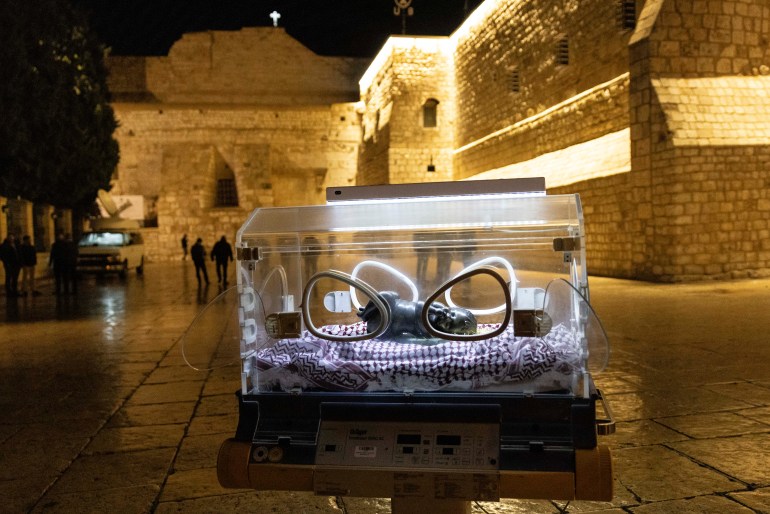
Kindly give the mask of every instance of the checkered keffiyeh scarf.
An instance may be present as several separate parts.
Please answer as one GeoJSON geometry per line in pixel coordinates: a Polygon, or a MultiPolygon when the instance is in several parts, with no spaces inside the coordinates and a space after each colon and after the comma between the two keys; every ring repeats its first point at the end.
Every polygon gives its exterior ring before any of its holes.
{"type": "MultiPolygon", "coordinates": [[[[321,339],[305,331],[301,338],[279,340],[272,346],[261,350],[255,355],[261,388],[278,388],[286,390],[296,387],[334,391],[433,391],[442,389],[471,390],[497,385],[545,381],[553,387],[563,387],[580,363],[580,352],[572,332],[562,325],[556,325],[545,338],[526,337],[514,337],[512,326],[496,337],[480,341],[447,341],[434,344],[430,339],[423,343],[371,340],[351,342],[337,342],[321,339]]],[[[337,325],[321,327],[322,332],[338,335],[366,334],[366,323],[360,322],[350,325],[337,325]]],[[[491,331],[495,325],[480,325],[478,329],[491,331]]]]}

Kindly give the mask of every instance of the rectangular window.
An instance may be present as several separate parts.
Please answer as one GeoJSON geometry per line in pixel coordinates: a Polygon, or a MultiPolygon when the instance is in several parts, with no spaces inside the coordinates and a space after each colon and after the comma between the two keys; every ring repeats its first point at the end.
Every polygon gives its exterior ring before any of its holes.
{"type": "Polygon", "coordinates": [[[569,64],[569,40],[567,36],[562,36],[558,42],[557,47],[556,64],[565,66],[569,64]]]}
{"type": "Polygon", "coordinates": [[[216,200],[216,206],[219,207],[238,206],[237,191],[234,179],[218,179],[217,183],[216,200]]]}
{"type": "Polygon", "coordinates": [[[618,0],[617,7],[617,21],[618,27],[622,30],[633,30],[636,26],[636,0],[618,0]]]}
{"type": "Polygon", "coordinates": [[[510,71],[509,78],[509,91],[513,93],[519,93],[521,90],[520,72],[518,68],[514,68],[510,71]]]}

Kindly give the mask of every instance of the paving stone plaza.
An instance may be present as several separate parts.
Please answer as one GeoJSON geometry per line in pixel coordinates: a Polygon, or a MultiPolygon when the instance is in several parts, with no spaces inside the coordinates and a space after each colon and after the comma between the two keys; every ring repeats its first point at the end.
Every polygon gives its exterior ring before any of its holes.
{"type": "MultiPolygon", "coordinates": [[[[169,513],[173,512],[390,513],[389,499],[315,497],[306,493],[271,493],[221,489],[216,478],[216,455],[221,442],[234,434],[238,416],[234,392],[240,383],[237,364],[203,373],[188,368],[182,358],[180,338],[196,315],[220,291],[216,285],[199,291],[190,261],[148,265],[143,277],[84,279],[78,295],[56,298],[44,282],[41,297],[12,300],[0,296],[0,495],[2,512],[64,512],[169,513]]],[[[595,378],[608,395],[618,423],[616,434],[605,439],[612,446],[615,469],[615,496],[612,503],[572,502],[565,512],[743,514],[770,512],[770,346],[769,279],[665,285],[591,277],[592,301],[610,336],[612,354],[609,369],[595,378]]],[[[564,510],[564,502],[507,500],[473,505],[473,513],[557,513],[564,510]]]]}

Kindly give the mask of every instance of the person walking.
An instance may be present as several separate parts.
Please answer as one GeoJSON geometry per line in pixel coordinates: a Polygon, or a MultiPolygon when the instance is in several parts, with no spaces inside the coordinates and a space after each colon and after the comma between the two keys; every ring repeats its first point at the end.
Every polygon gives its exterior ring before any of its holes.
{"type": "Polygon", "coordinates": [[[19,255],[14,234],[9,234],[0,246],[0,259],[3,263],[5,275],[5,289],[7,298],[14,298],[20,296],[18,289],[18,278],[21,267],[19,255]]]}
{"type": "Polygon", "coordinates": [[[201,238],[198,238],[195,244],[191,247],[190,252],[191,258],[195,266],[196,276],[199,286],[201,285],[201,272],[207,285],[209,284],[209,280],[206,267],[206,253],[201,238]]]}
{"type": "Polygon", "coordinates": [[[186,260],[188,253],[188,237],[186,233],[185,233],[181,239],[181,245],[183,252],[183,260],[186,260]]]}
{"type": "Polygon", "coordinates": [[[215,260],[218,283],[222,283],[223,287],[228,285],[227,274],[228,263],[233,260],[233,253],[231,245],[226,240],[224,234],[219,241],[214,245],[211,254],[211,259],[215,260]]]}
{"type": "Polygon", "coordinates": [[[63,234],[60,233],[57,237],[57,240],[52,244],[49,259],[49,267],[53,268],[55,284],[55,289],[54,293],[58,296],[62,294],[63,288],[65,281],[65,274],[67,266],[67,255],[66,242],[63,234]]]}
{"type": "Polygon", "coordinates": [[[22,271],[22,295],[39,296],[41,293],[35,289],[35,269],[37,262],[37,252],[35,248],[31,243],[31,239],[29,235],[24,235],[22,244],[19,249],[19,254],[22,271]]]}

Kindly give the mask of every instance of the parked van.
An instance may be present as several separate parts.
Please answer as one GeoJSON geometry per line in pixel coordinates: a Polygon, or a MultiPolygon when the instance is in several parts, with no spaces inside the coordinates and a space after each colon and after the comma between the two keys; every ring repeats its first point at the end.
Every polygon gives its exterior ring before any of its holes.
{"type": "Polygon", "coordinates": [[[138,229],[138,223],[129,220],[103,219],[92,223],[93,230],[84,234],[79,242],[78,271],[82,273],[94,273],[98,274],[111,273],[118,273],[121,277],[125,277],[129,270],[135,269],[138,274],[142,274],[144,261],[144,246],[142,236],[138,229]]]}

